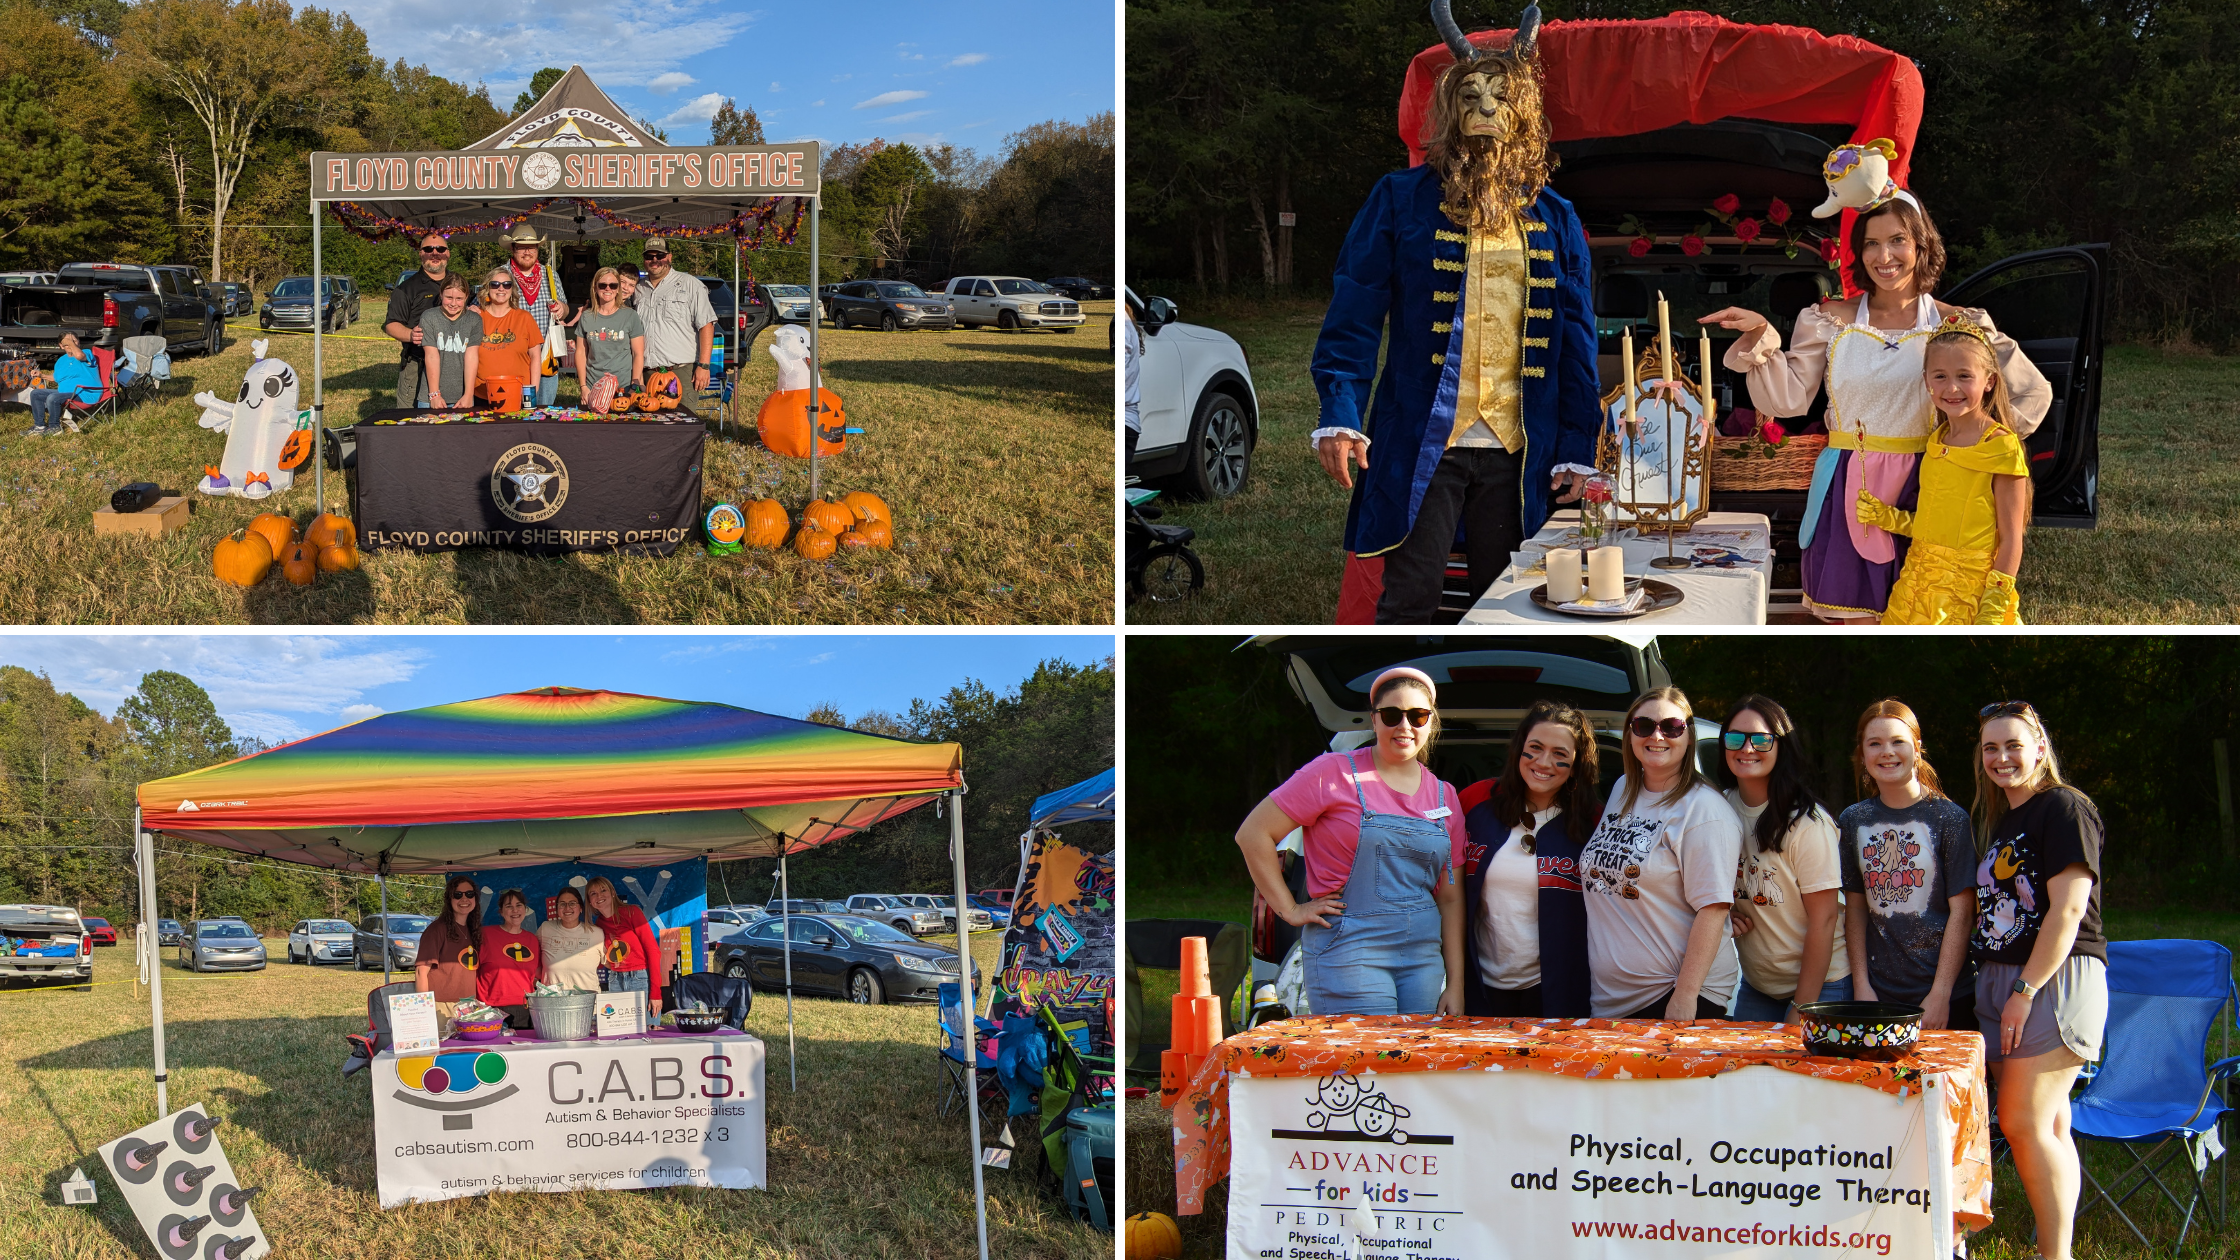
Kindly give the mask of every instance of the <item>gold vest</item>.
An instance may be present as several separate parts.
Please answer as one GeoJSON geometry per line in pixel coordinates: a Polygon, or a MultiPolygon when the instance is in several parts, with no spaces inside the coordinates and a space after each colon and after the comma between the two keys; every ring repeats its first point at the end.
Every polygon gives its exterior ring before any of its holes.
{"type": "Polygon", "coordinates": [[[1464,325],[1461,340],[1456,409],[1447,445],[1451,447],[1476,423],[1482,420],[1507,452],[1517,453],[1524,445],[1521,411],[1522,330],[1527,294],[1527,261],[1521,233],[1513,226],[1499,234],[1473,229],[1469,233],[1461,312],[1464,325]]]}

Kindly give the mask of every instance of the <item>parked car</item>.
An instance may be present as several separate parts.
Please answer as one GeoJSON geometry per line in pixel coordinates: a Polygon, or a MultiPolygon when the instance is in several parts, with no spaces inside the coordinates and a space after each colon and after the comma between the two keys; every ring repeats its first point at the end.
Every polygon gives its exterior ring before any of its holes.
{"type": "Polygon", "coordinates": [[[117,942],[117,931],[105,919],[94,917],[82,917],[81,922],[86,932],[97,946],[115,946],[117,942]]]}
{"type": "MultiPolygon", "coordinates": [[[[717,336],[728,352],[732,344],[734,324],[734,293],[729,282],[721,277],[709,275],[695,277],[706,287],[711,305],[716,315],[717,336]]],[[[749,326],[760,320],[764,303],[760,296],[750,287],[746,306],[741,313],[749,326]]]]}
{"type": "Polygon", "coordinates": [[[1013,905],[1015,894],[1014,888],[1001,888],[980,890],[972,895],[983,898],[1000,905],[1008,910],[1013,905]]]}
{"type": "MultiPolygon", "coordinates": [[[[905,904],[936,910],[943,916],[946,931],[953,933],[956,929],[956,910],[953,900],[928,894],[898,894],[905,904]]],[[[992,927],[992,919],[985,910],[972,909],[968,906],[970,925],[973,930],[984,930],[992,927]]]]}
{"type": "Polygon", "coordinates": [[[1237,340],[1212,329],[1182,322],[1175,304],[1162,296],[1144,300],[1125,288],[1122,293],[1142,333],[1138,380],[1140,432],[1128,472],[1144,482],[1160,482],[1183,498],[1216,499],[1232,496],[1246,485],[1258,435],[1257,397],[1248,356],[1237,340]]]}
{"type": "Polygon", "coordinates": [[[1113,296],[1110,286],[1098,284],[1082,276],[1063,276],[1048,279],[1042,282],[1053,291],[1078,301],[1095,300],[1108,300],[1113,296]]]}
{"type": "Polygon", "coordinates": [[[737,934],[752,923],[768,917],[768,913],[758,906],[727,905],[709,908],[705,913],[705,928],[710,946],[737,934]]]}
{"type": "Polygon", "coordinates": [[[945,293],[953,309],[956,326],[961,328],[994,326],[1006,331],[1037,327],[1049,327],[1069,333],[1086,322],[1076,299],[1062,297],[1038,281],[1013,276],[954,277],[947,282],[945,293]]]}
{"type": "Polygon", "coordinates": [[[988,914],[993,928],[1001,930],[1009,928],[1011,917],[1010,908],[979,894],[972,894],[967,897],[968,904],[988,914]]]}
{"type": "Polygon", "coordinates": [[[431,921],[427,916],[407,914],[389,914],[385,925],[381,914],[367,915],[357,923],[353,933],[353,970],[382,969],[384,943],[388,950],[389,965],[393,968],[410,969],[415,965],[419,940],[431,921]]]}
{"type": "Polygon", "coordinates": [[[255,307],[254,293],[250,286],[237,282],[225,282],[217,286],[223,297],[225,314],[229,316],[251,314],[255,307]]]}
{"type": "Polygon", "coordinates": [[[944,931],[945,920],[939,912],[910,904],[900,897],[892,894],[857,894],[847,899],[846,907],[849,913],[877,919],[913,937],[944,931]]]}
{"type": "Polygon", "coordinates": [[[51,284],[13,285],[0,290],[0,347],[28,351],[45,361],[56,357],[61,336],[75,333],[82,345],[120,351],[126,337],[162,336],[175,360],[190,351],[213,353],[222,347],[222,314],[193,284],[190,269],[111,263],[71,263],[60,268],[51,284]]]}
{"type": "Polygon", "coordinates": [[[292,963],[315,966],[322,962],[335,963],[355,961],[355,930],[349,922],[337,919],[307,919],[297,921],[291,929],[287,943],[288,960],[292,963]]]}
{"type": "Polygon", "coordinates": [[[39,904],[0,904],[0,981],[16,979],[57,979],[90,980],[92,976],[92,939],[74,908],[39,904]]]}
{"type": "Polygon", "coordinates": [[[774,899],[765,904],[766,914],[770,917],[780,917],[788,914],[797,915],[823,913],[826,908],[826,903],[819,899],[794,899],[790,901],[774,899]]]}
{"type": "Polygon", "coordinates": [[[250,926],[236,918],[198,920],[194,923],[190,937],[180,948],[180,964],[190,971],[203,972],[215,970],[263,970],[267,964],[266,951],[262,941],[250,926]]]}
{"type": "MultiPolygon", "coordinates": [[[[787,975],[787,931],[791,929],[791,975],[796,992],[826,993],[871,1006],[897,1000],[936,1000],[941,982],[955,980],[959,974],[956,954],[920,943],[882,921],[857,915],[822,914],[759,922],[718,949],[715,970],[765,988],[784,988],[787,975]]],[[[983,976],[976,963],[972,974],[976,990],[983,976]]]]}
{"type": "Polygon", "coordinates": [[[184,943],[185,931],[181,922],[175,919],[164,918],[158,920],[158,946],[174,946],[184,943]]]}
{"type": "MultiPolygon", "coordinates": [[[[312,277],[296,276],[282,279],[273,286],[259,312],[260,329],[311,329],[315,318],[312,311],[312,277]]],[[[321,283],[322,300],[317,318],[326,332],[340,332],[358,317],[354,286],[341,277],[328,276],[321,283]]]]}
{"type": "Polygon", "coordinates": [[[806,325],[811,321],[812,303],[807,285],[759,285],[766,301],[774,305],[774,322],[806,325]]]}
{"type": "Polygon", "coordinates": [[[48,285],[56,283],[57,273],[50,271],[20,271],[17,272],[0,273],[0,285],[48,285]]]}
{"type": "Polygon", "coordinates": [[[889,333],[905,328],[937,328],[946,330],[954,326],[953,308],[943,297],[928,294],[914,283],[892,280],[856,280],[837,285],[826,304],[826,312],[836,328],[877,327],[889,333]]]}

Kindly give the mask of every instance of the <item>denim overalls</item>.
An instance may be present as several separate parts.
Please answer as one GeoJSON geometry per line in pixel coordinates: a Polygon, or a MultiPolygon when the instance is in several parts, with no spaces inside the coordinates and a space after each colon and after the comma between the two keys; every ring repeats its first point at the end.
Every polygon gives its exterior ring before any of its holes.
{"type": "MultiPolygon", "coordinates": [[[[1302,934],[1305,981],[1310,1011],[1316,1015],[1433,1014],[1445,982],[1440,915],[1432,890],[1453,861],[1451,840],[1444,820],[1373,812],[1367,806],[1356,765],[1354,785],[1362,816],[1352,867],[1339,896],[1348,906],[1329,928],[1306,924],[1302,934]]],[[[1445,810],[1444,783],[1438,783],[1437,806],[1445,810]]]]}

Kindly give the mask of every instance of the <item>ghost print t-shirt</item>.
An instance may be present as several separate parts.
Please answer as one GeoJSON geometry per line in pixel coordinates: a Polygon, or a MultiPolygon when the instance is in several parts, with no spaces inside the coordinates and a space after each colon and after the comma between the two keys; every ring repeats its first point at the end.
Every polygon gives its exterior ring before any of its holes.
{"type": "Polygon", "coordinates": [[[438,351],[440,371],[436,386],[448,405],[459,406],[466,391],[465,356],[469,346],[479,346],[484,336],[482,316],[472,308],[464,309],[455,320],[438,305],[422,315],[419,327],[423,334],[423,350],[431,346],[438,351]]]}
{"type": "Polygon", "coordinates": [[[1868,979],[1879,999],[1922,1004],[1932,988],[1950,914],[1950,898],[1974,888],[1974,849],[1968,813],[1948,798],[1929,795],[1910,806],[1894,809],[1876,795],[1847,808],[1838,818],[1844,894],[1865,906],[1868,979]]]}
{"type": "MultiPolygon", "coordinates": [[[[1678,803],[1666,804],[1646,787],[1623,813],[1628,781],[1622,775],[1613,787],[1606,813],[1582,852],[1578,865],[1587,913],[1592,1015],[1617,1019],[1645,1009],[1675,988],[1698,911],[1710,905],[1731,904],[1742,843],[1741,821],[1719,792],[1707,784],[1696,784],[1678,803]]],[[[1723,1005],[1734,992],[1739,967],[1732,942],[1722,930],[1717,955],[1698,993],[1723,1005]]]]}
{"type": "Polygon", "coordinates": [[[2106,943],[2101,922],[2100,881],[2104,828],[2096,807],[2082,794],[2063,786],[2044,790],[2002,817],[1994,828],[1988,850],[1976,869],[1977,917],[1971,948],[1981,960],[2018,964],[2027,963],[2046,915],[2049,880],[2072,864],[2083,864],[2093,877],[2088,902],[2070,953],[2106,960],[2106,943]]]}

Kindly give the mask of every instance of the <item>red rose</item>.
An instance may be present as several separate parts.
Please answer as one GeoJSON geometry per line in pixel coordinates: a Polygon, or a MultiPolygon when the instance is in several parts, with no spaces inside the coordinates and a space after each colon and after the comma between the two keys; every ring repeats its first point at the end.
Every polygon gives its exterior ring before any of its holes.
{"type": "Polygon", "coordinates": [[[1820,253],[1823,260],[1832,266],[1839,260],[1839,249],[1837,241],[1833,238],[1824,238],[1820,245],[1820,253]]]}
{"type": "Polygon", "coordinates": [[[1768,445],[1776,447],[1780,446],[1786,437],[1785,429],[1775,420],[1767,420],[1760,427],[1759,434],[1768,445]]]}
{"type": "Polygon", "coordinates": [[[1607,479],[1600,477],[1589,478],[1583,489],[1582,496],[1587,502],[1600,504],[1610,502],[1613,496],[1611,487],[1607,479]]]}
{"type": "Polygon", "coordinates": [[[1636,237],[1629,243],[1629,252],[1634,258],[1642,257],[1649,253],[1653,243],[1652,237],[1636,237]]]}
{"type": "Polygon", "coordinates": [[[1705,250],[1705,244],[1702,237],[1690,233],[1681,239],[1681,247],[1684,254],[1691,257],[1699,255],[1705,250]]]}
{"type": "Polygon", "coordinates": [[[1784,202],[1775,197],[1770,203],[1766,217],[1777,226],[1787,224],[1791,215],[1791,208],[1784,202]]]}
{"type": "Polygon", "coordinates": [[[1735,226],[1735,235],[1740,242],[1747,244],[1758,238],[1761,232],[1761,226],[1757,219],[1751,218],[1743,218],[1735,226]]]}
{"type": "Polygon", "coordinates": [[[1722,214],[1733,214],[1739,209],[1740,201],[1738,196],[1732,193],[1719,197],[1713,204],[1713,208],[1722,214]]]}

